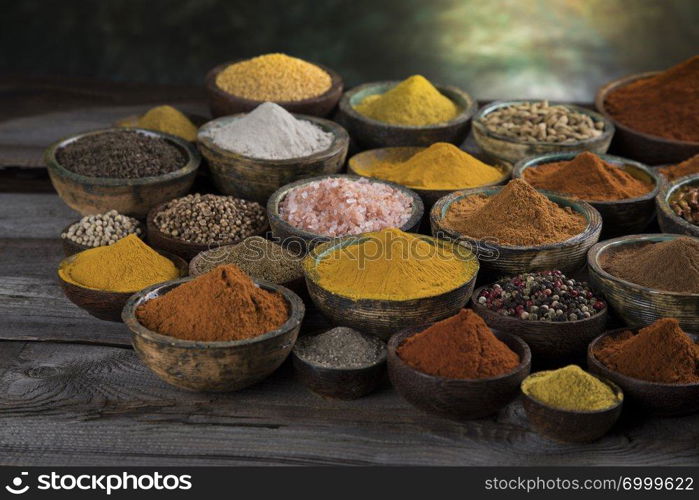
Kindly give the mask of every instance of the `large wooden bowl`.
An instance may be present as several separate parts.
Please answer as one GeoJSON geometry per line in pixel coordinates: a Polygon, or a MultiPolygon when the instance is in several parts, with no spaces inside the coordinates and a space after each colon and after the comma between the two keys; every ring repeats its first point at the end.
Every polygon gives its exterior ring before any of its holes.
{"type": "Polygon", "coordinates": [[[699,237],[699,225],[693,224],[675,214],[669,203],[670,199],[677,190],[685,186],[699,186],[699,174],[695,174],[677,179],[670,183],[664,183],[659,192],[656,198],[657,216],[659,225],[663,233],[682,234],[699,237]]]}
{"type": "Polygon", "coordinates": [[[79,134],[57,142],[47,148],[44,157],[52,184],[63,201],[82,215],[97,214],[113,209],[122,214],[137,217],[144,217],[153,206],[188,193],[192,185],[201,161],[200,155],[192,143],[175,136],[149,130],[133,128],[117,128],[100,130],[79,134]],[[128,179],[84,176],[68,170],[59,163],[56,157],[57,150],[75,141],[87,136],[113,132],[131,130],[153,137],[163,138],[178,148],[186,159],[185,166],[175,171],[156,176],[128,179]]]}
{"type": "MultiPolygon", "coordinates": [[[[67,238],[62,238],[61,235],[67,232],[71,226],[79,222],[80,218],[66,225],[59,235],[61,241],[64,254],[67,257],[91,248],[96,248],[80,244],[67,238]]],[[[139,226],[142,232],[139,236],[143,240],[145,240],[145,228],[139,220],[139,226]]]]}
{"type": "Polygon", "coordinates": [[[223,392],[240,390],[263,380],[275,371],[286,359],[296,340],[305,311],[304,305],[300,298],[286,288],[264,282],[257,282],[258,286],[269,291],[276,291],[283,295],[290,309],[290,317],[280,328],[250,339],[234,341],[221,341],[203,342],[184,340],[161,334],[146,328],[136,318],[136,309],[142,304],[166,293],[193,278],[185,278],[150,287],[131,297],[123,309],[123,320],[132,332],[132,344],[138,356],[151,371],[164,381],[179,388],[195,391],[223,392]]]}

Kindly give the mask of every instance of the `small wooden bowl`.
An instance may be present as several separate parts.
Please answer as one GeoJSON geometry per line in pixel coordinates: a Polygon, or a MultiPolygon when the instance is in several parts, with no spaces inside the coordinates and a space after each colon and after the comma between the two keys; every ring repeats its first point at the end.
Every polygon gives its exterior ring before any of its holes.
{"type": "Polygon", "coordinates": [[[628,76],[612,81],[600,87],[595,98],[595,106],[597,110],[614,123],[617,129],[614,141],[614,150],[620,155],[634,159],[648,165],[677,164],[699,153],[699,142],[682,141],[664,138],[637,131],[619,122],[607,110],[605,105],[608,95],[617,89],[636,81],[654,76],[661,72],[647,72],[628,76]]]}
{"type": "MultiPolygon", "coordinates": [[[[115,292],[98,290],[80,286],[66,281],[59,275],[57,275],[65,295],[70,301],[93,316],[99,319],[109,321],[118,322],[122,321],[122,311],[127,301],[135,292],[115,292]]],[[[172,261],[180,272],[180,276],[185,277],[188,273],[188,268],[187,264],[184,260],[177,256],[168,252],[158,250],[158,253],[172,261]]],[[[63,267],[76,258],[74,254],[62,260],[59,265],[59,269],[63,267]]]]}
{"type": "MultiPolygon", "coordinates": [[[[391,147],[389,148],[381,148],[369,150],[356,154],[349,159],[348,166],[349,173],[369,178],[376,178],[360,173],[362,171],[372,171],[377,163],[382,162],[398,163],[407,161],[415,154],[425,149],[424,147],[391,147]]],[[[437,200],[460,189],[441,190],[417,188],[406,186],[418,194],[422,199],[426,209],[429,210],[437,200]]],[[[511,178],[512,172],[512,165],[502,162],[493,163],[492,159],[484,155],[474,154],[478,159],[492,165],[501,170],[502,176],[499,180],[478,187],[490,187],[506,183],[511,178]]]]}
{"type": "Polygon", "coordinates": [[[530,424],[535,431],[541,435],[555,441],[567,443],[589,443],[597,440],[606,434],[616,423],[622,412],[624,394],[620,387],[608,380],[598,376],[598,378],[612,389],[619,400],[616,404],[606,409],[591,411],[582,411],[561,409],[544,403],[522,391],[523,397],[522,402],[530,424]]]}
{"type": "Polygon", "coordinates": [[[462,198],[479,194],[491,196],[500,191],[503,187],[479,188],[455,192],[437,201],[430,213],[430,220],[433,236],[457,242],[468,247],[478,256],[482,268],[490,279],[503,275],[514,275],[527,272],[556,269],[566,274],[572,274],[584,265],[587,250],[599,240],[602,224],[602,220],[598,211],[587,203],[547,193],[543,193],[552,201],[562,206],[568,206],[586,217],[588,224],[583,232],[562,242],[537,246],[508,246],[496,244],[491,240],[481,240],[470,238],[444,226],[443,221],[451,205],[462,198]]]}
{"type": "Polygon", "coordinates": [[[264,204],[273,193],[283,186],[298,180],[322,175],[339,173],[344,165],[349,144],[349,135],[342,127],[331,121],[309,116],[296,115],[296,118],[310,122],[334,136],[333,142],[327,149],[305,157],[282,160],[274,160],[253,158],[223,149],[215,144],[210,136],[211,129],[217,127],[226,125],[244,115],[233,115],[219,118],[209,122],[200,129],[197,141],[201,153],[207,160],[216,187],[223,193],[264,204]]]}
{"type": "Polygon", "coordinates": [[[261,381],[274,372],[286,359],[296,340],[305,311],[304,305],[300,298],[286,288],[264,282],[256,282],[259,287],[269,291],[276,291],[283,295],[290,309],[289,319],[279,328],[254,338],[244,340],[203,342],[184,340],[161,334],[146,328],[138,321],[135,314],[138,307],[147,301],[163,295],[193,278],[185,278],[150,287],[131,297],[124,308],[123,320],[132,332],[132,344],[138,356],[151,371],[164,381],[179,388],[194,391],[220,392],[237,391],[261,381]]]}
{"type": "Polygon", "coordinates": [[[609,306],[621,317],[624,322],[632,327],[641,327],[652,323],[660,318],[669,317],[677,318],[681,326],[686,332],[699,334],[699,294],[687,294],[656,290],[632,283],[612,275],[603,269],[606,261],[613,252],[633,246],[672,240],[681,236],[668,234],[651,234],[620,237],[601,242],[590,248],[587,258],[591,286],[605,297],[609,306]]]}
{"type": "MultiPolygon", "coordinates": [[[[602,233],[602,239],[621,235],[638,233],[646,229],[655,216],[655,198],[663,182],[654,170],[640,163],[620,157],[608,155],[598,155],[602,160],[623,170],[637,179],[653,185],[653,189],[647,193],[639,197],[609,201],[602,201],[584,200],[596,209],[602,217],[603,222],[602,233]]],[[[563,154],[551,154],[522,160],[516,164],[513,173],[513,178],[524,178],[524,173],[527,169],[536,167],[543,164],[573,160],[580,153],[565,153],[563,154]]],[[[572,197],[572,195],[562,192],[553,192],[560,196],[572,197]]]]}
{"type": "Polygon", "coordinates": [[[382,94],[397,85],[400,81],[381,81],[357,86],[343,95],[339,103],[338,122],[344,125],[353,139],[364,149],[400,146],[428,146],[436,142],[447,142],[459,145],[464,141],[471,127],[471,120],[477,109],[477,103],[470,95],[456,87],[451,86],[435,85],[439,92],[454,102],[460,110],[459,115],[447,122],[423,126],[394,125],[369,118],[356,111],[354,107],[369,95],[382,94]]]}
{"type": "Polygon", "coordinates": [[[471,307],[493,330],[504,331],[522,338],[530,348],[535,362],[550,366],[562,366],[575,359],[584,357],[590,341],[602,333],[605,329],[608,318],[608,307],[589,318],[573,321],[556,322],[546,321],[531,321],[502,315],[478,303],[478,297],[485,286],[475,290],[471,299],[471,307]]]}
{"type": "Polygon", "coordinates": [[[397,333],[390,338],[388,345],[388,371],[391,382],[402,397],[418,409],[450,419],[459,421],[482,418],[495,413],[517,397],[521,382],[529,375],[531,366],[531,353],[526,343],[518,337],[501,332],[493,333],[520,357],[520,365],[511,373],[495,377],[480,379],[453,379],[426,374],[411,367],[400,358],[396,351],[403,341],[415,334],[425,330],[429,324],[408,329],[397,333]]]}
{"type": "Polygon", "coordinates": [[[494,157],[513,164],[526,158],[553,153],[563,153],[587,151],[600,154],[606,153],[609,147],[615,132],[614,124],[607,118],[589,109],[565,103],[550,103],[557,105],[562,105],[573,111],[590,116],[596,122],[603,121],[604,127],[600,136],[571,143],[554,143],[544,142],[530,143],[514,139],[493,133],[486,128],[484,118],[490,113],[500,108],[528,102],[541,102],[537,100],[509,100],[507,101],[496,101],[480,109],[473,120],[473,133],[475,141],[482,150],[494,157]]]}
{"type": "MultiPolygon", "coordinates": [[[[610,380],[623,389],[628,404],[642,411],[663,416],[681,416],[699,412],[699,383],[683,384],[671,384],[646,381],[624,375],[607,367],[597,359],[594,353],[603,338],[618,335],[630,328],[621,328],[606,332],[592,341],[588,348],[587,362],[589,370],[593,373],[610,380]]],[[[695,343],[699,343],[699,337],[695,335],[689,335],[695,343]]]]}
{"type": "MultiPolygon", "coordinates": [[[[318,263],[330,253],[338,249],[362,242],[362,235],[341,238],[316,246],[305,259],[303,265],[306,283],[311,299],[321,312],[335,324],[348,327],[377,336],[385,340],[397,330],[424,323],[437,321],[454,315],[463,307],[471,296],[475,285],[478,267],[470,280],[449,291],[434,296],[405,300],[353,299],[328,291],[317,283],[315,269],[318,263]]],[[[476,258],[469,251],[450,242],[435,239],[428,236],[421,236],[428,243],[453,250],[464,260],[476,258]]]]}
{"type": "MultiPolygon", "coordinates": [[[[287,246],[300,253],[306,252],[318,244],[332,240],[332,237],[313,233],[293,226],[279,216],[279,207],[283,200],[289,192],[306,184],[331,178],[344,178],[352,180],[366,179],[360,176],[341,174],[334,174],[299,180],[282,187],[272,194],[267,203],[267,214],[272,233],[277,241],[284,246],[287,246]]],[[[369,182],[388,185],[406,194],[412,198],[413,204],[411,216],[399,229],[407,232],[416,231],[420,226],[425,207],[420,197],[413,191],[395,183],[369,178],[369,182]]]]}
{"type": "MultiPolygon", "coordinates": [[[[211,113],[214,118],[224,116],[250,112],[265,101],[253,100],[231,94],[218,87],[216,81],[217,75],[231,65],[245,59],[239,59],[218,65],[209,71],[205,78],[205,87],[211,113]]],[[[328,116],[335,108],[342,94],[344,88],[342,79],[339,74],[327,67],[313,63],[329,74],[331,78],[331,86],[327,91],[318,96],[296,101],[273,101],[278,105],[293,113],[322,117],[328,116]]]]}
{"type": "Polygon", "coordinates": [[[699,237],[699,225],[692,224],[675,214],[669,203],[670,199],[677,190],[685,186],[699,186],[699,174],[695,174],[677,179],[671,183],[664,183],[656,197],[657,216],[660,229],[665,233],[682,234],[699,237]]]}
{"type": "MultiPolygon", "coordinates": [[[[88,249],[96,247],[91,247],[81,244],[75,242],[67,238],[62,238],[61,235],[67,232],[71,226],[79,222],[80,218],[66,225],[59,235],[61,241],[64,254],[67,257],[88,249]]],[[[139,236],[143,241],[145,238],[145,228],[141,222],[139,222],[139,226],[142,232],[139,236]]]]}
{"type": "Polygon", "coordinates": [[[48,147],[44,155],[51,181],[58,194],[65,203],[82,215],[97,214],[113,209],[122,214],[137,217],[144,217],[152,207],[166,201],[185,195],[191,187],[201,162],[201,156],[192,143],[171,135],[143,129],[131,128],[113,128],[79,134],[57,142],[48,147]],[[57,151],[68,144],[87,136],[115,132],[124,130],[133,130],[149,136],[163,138],[178,148],[186,159],[185,165],[176,171],[156,176],[128,179],[84,176],[68,170],[59,163],[56,157],[57,151]]]}

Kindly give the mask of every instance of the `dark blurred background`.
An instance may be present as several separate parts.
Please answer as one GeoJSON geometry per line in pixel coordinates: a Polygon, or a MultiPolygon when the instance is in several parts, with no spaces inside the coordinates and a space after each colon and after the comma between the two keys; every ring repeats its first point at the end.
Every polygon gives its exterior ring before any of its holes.
{"type": "Polygon", "coordinates": [[[479,98],[530,97],[590,101],[598,85],[623,74],[665,68],[699,52],[699,0],[339,0],[293,1],[155,0],[2,0],[0,14],[0,75],[55,75],[137,82],[200,84],[206,71],[222,61],[279,51],[328,65],[342,74],[348,86],[377,79],[399,79],[419,72],[432,80],[461,86],[479,98]]]}

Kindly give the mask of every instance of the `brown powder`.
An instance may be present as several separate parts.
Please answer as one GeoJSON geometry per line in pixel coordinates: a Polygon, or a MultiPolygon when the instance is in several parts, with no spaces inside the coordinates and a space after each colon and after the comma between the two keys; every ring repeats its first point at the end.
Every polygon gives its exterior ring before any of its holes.
{"type": "Polygon", "coordinates": [[[502,245],[515,246],[536,246],[560,242],[564,241],[584,231],[588,223],[584,215],[574,211],[569,207],[561,207],[536,190],[523,180],[515,178],[493,196],[475,195],[464,198],[451,205],[444,219],[444,226],[473,239],[494,238],[502,245]]]}
{"type": "Polygon", "coordinates": [[[699,174],[699,153],[681,163],[676,165],[667,166],[660,169],[661,174],[665,176],[670,181],[689,175],[699,174]]]}

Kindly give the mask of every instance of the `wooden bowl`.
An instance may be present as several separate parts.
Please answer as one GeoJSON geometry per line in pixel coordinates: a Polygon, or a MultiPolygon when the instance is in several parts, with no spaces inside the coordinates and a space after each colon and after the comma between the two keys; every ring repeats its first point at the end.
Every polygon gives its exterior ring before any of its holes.
{"type": "Polygon", "coordinates": [[[568,153],[586,151],[603,154],[607,152],[615,132],[614,124],[604,116],[585,108],[565,103],[550,103],[557,105],[561,105],[573,111],[590,116],[596,122],[603,121],[604,127],[600,136],[571,143],[555,143],[543,142],[531,143],[503,136],[489,131],[485,125],[485,116],[500,108],[527,102],[540,102],[540,100],[509,100],[507,101],[496,101],[480,109],[473,119],[473,135],[476,142],[482,150],[494,157],[513,164],[526,158],[553,153],[568,153]]]}
{"type": "Polygon", "coordinates": [[[206,124],[200,129],[197,140],[200,151],[207,160],[216,187],[223,193],[264,204],[273,193],[283,186],[298,180],[322,175],[339,173],[344,165],[349,144],[349,135],[342,127],[331,121],[309,116],[296,115],[296,118],[310,122],[334,136],[332,143],[327,149],[304,157],[282,160],[259,159],[246,156],[221,148],[214,143],[210,136],[211,128],[227,125],[244,115],[236,115],[218,118],[206,124]]]}
{"type": "Polygon", "coordinates": [[[521,319],[502,315],[478,303],[478,297],[485,286],[475,290],[471,299],[471,307],[493,330],[504,331],[522,338],[530,348],[535,362],[541,364],[552,367],[563,366],[576,359],[584,359],[588,343],[604,331],[608,320],[608,307],[589,318],[573,321],[556,322],[539,320],[535,321],[521,319]]]}
{"type": "MultiPolygon", "coordinates": [[[[699,412],[699,383],[683,384],[671,384],[646,381],[624,375],[607,367],[597,359],[594,353],[603,338],[617,335],[630,329],[621,328],[606,332],[592,341],[588,348],[587,362],[589,370],[593,373],[610,380],[623,389],[628,404],[642,411],[663,416],[680,416],[699,412]]],[[[695,343],[699,342],[699,338],[695,335],[689,335],[695,343]]]]}
{"type": "MultiPolygon", "coordinates": [[[[372,171],[377,163],[382,162],[398,163],[407,161],[415,154],[425,149],[424,147],[392,147],[388,148],[381,148],[369,150],[356,154],[349,159],[348,166],[349,173],[369,178],[376,178],[366,175],[362,175],[361,171],[372,171]]],[[[419,194],[427,210],[431,208],[437,200],[459,189],[453,189],[447,190],[425,189],[405,186],[419,194]]],[[[499,180],[486,184],[478,187],[490,187],[506,183],[510,179],[512,172],[512,165],[502,162],[495,163],[487,155],[475,154],[474,156],[480,160],[492,165],[501,170],[502,176],[499,180]]]]}
{"type": "Polygon", "coordinates": [[[624,280],[610,274],[602,268],[606,261],[613,252],[633,246],[672,240],[681,236],[668,234],[652,234],[648,235],[635,235],[616,238],[601,242],[590,248],[587,259],[591,286],[605,297],[609,306],[619,315],[624,322],[632,327],[640,327],[648,325],[661,318],[668,317],[677,318],[682,328],[687,332],[699,334],[699,294],[687,294],[650,289],[624,280]]]}
{"type": "MultiPolygon", "coordinates": [[[[334,250],[361,243],[363,236],[359,235],[340,238],[317,246],[306,256],[303,265],[306,282],[310,297],[319,310],[335,324],[348,327],[377,336],[385,340],[397,330],[424,323],[437,321],[454,315],[463,307],[471,296],[475,285],[478,267],[468,281],[449,291],[434,296],[405,300],[353,299],[329,291],[318,284],[315,270],[319,262],[334,250]]],[[[476,258],[470,251],[450,242],[435,239],[428,236],[422,236],[423,240],[431,244],[452,250],[464,261],[476,258]]]]}
{"type": "Polygon", "coordinates": [[[65,203],[82,215],[96,214],[115,209],[121,214],[137,217],[144,217],[153,206],[184,195],[190,190],[201,161],[200,155],[192,143],[171,135],[143,129],[131,128],[113,128],[79,134],[57,142],[48,147],[44,155],[51,181],[58,194],[65,203]],[[185,165],[176,171],[156,176],[126,179],[103,177],[91,177],[78,174],[67,169],[60,164],[56,157],[57,150],[75,141],[87,136],[115,132],[124,130],[133,130],[149,136],[163,138],[178,148],[187,160],[185,165]]]}
{"type": "Polygon", "coordinates": [[[132,344],[138,356],[150,370],[167,383],[186,390],[216,392],[237,391],[261,381],[274,372],[286,359],[296,340],[305,311],[304,305],[300,298],[286,288],[264,282],[256,282],[259,287],[269,291],[276,291],[283,295],[290,309],[290,317],[280,328],[250,339],[234,341],[218,341],[204,342],[183,340],[149,330],[138,321],[135,314],[137,308],[149,300],[163,295],[193,278],[185,278],[150,287],[131,297],[124,308],[123,320],[132,332],[132,344]]]}
{"type": "Polygon", "coordinates": [[[435,85],[439,92],[454,102],[460,110],[459,115],[447,122],[423,126],[394,125],[369,118],[356,111],[354,107],[369,95],[382,94],[397,85],[400,81],[382,81],[360,85],[345,93],[340,100],[337,121],[345,126],[352,138],[364,149],[400,146],[428,146],[436,142],[447,142],[459,145],[464,141],[471,127],[471,120],[477,109],[477,103],[470,95],[456,87],[451,86],[435,85]]]}
{"type": "MultiPolygon", "coordinates": [[[[118,322],[122,321],[122,311],[127,301],[135,292],[115,292],[93,289],[77,285],[66,281],[59,275],[57,275],[65,295],[69,300],[79,307],[98,319],[109,321],[118,322]]],[[[188,273],[188,268],[187,264],[184,260],[177,256],[168,252],[158,250],[158,253],[172,261],[180,272],[180,276],[185,277],[188,273]]],[[[63,267],[76,258],[74,254],[62,260],[59,265],[59,269],[63,267]]]]}
{"type": "MultiPolygon", "coordinates": [[[[216,85],[216,79],[219,73],[232,64],[245,60],[239,59],[218,65],[208,72],[205,78],[205,88],[211,113],[214,118],[224,116],[250,112],[265,101],[253,100],[231,94],[225,91],[216,85]]],[[[324,93],[318,96],[296,101],[273,101],[278,105],[293,113],[322,117],[328,116],[335,108],[342,94],[344,88],[342,79],[339,74],[327,67],[313,63],[329,74],[331,78],[331,87],[324,93]]]]}
{"type": "MultiPolygon", "coordinates": [[[[306,252],[318,244],[332,240],[332,237],[313,233],[293,226],[279,216],[279,206],[287,194],[291,191],[306,184],[331,178],[344,178],[352,180],[364,179],[360,176],[341,174],[334,174],[299,180],[282,187],[272,194],[267,203],[267,214],[271,230],[276,240],[281,244],[301,253],[306,252]]],[[[377,179],[366,179],[370,182],[388,185],[410,196],[413,201],[413,209],[410,217],[399,229],[408,232],[415,231],[419,228],[424,211],[424,206],[420,197],[413,191],[397,184],[377,179]]]]}
{"type": "Polygon", "coordinates": [[[477,188],[455,192],[442,198],[435,204],[430,213],[430,220],[433,236],[457,242],[468,247],[478,256],[482,268],[488,278],[496,278],[502,275],[514,275],[527,272],[556,269],[566,274],[572,274],[584,265],[587,250],[599,240],[602,224],[601,216],[597,210],[585,202],[562,197],[548,193],[543,193],[552,201],[562,206],[568,206],[586,217],[588,224],[583,232],[562,242],[537,246],[509,246],[496,244],[491,240],[481,240],[470,238],[444,226],[443,220],[452,204],[465,197],[478,194],[493,195],[500,191],[503,187],[477,188]]]}
{"type": "Polygon", "coordinates": [[[682,234],[699,237],[699,225],[692,224],[675,214],[669,203],[670,199],[677,190],[685,186],[699,186],[699,174],[695,174],[677,179],[670,183],[664,183],[655,199],[657,210],[657,216],[659,225],[663,233],[682,234]]]}
{"type": "MultiPolygon", "coordinates": [[[[608,155],[598,155],[602,160],[623,170],[635,178],[653,185],[653,189],[640,197],[608,201],[584,200],[596,209],[602,217],[603,224],[602,231],[602,239],[621,235],[638,233],[646,229],[655,216],[655,198],[663,182],[654,170],[640,163],[620,157],[608,155]]],[[[516,164],[513,173],[513,178],[524,178],[525,170],[549,163],[569,161],[575,158],[579,153],[566,153],[562,154],[551,154],[522,160],[516,164]]],[[[573,195],[562,192],[553,192],[560,196],[573,197],[573,195]]]]}
{"type": "Polygon", "coordinates": [[[600,87],[595,98],[595,106],[597,110],[614,123],[616,127],[616,134],[614,140],[614,150],[622,156],[634,159],[648,165],[671,164],[677,164],[699,153],[699,142],[673,140],[647,134],[633,129],[617,120],[607,111],[605,104],[608,95],[615,90],[636,81],[654,76],[661,72],[647,72],[628,76],[612,81],[600,87]]]}
{"type": "Polygon", "coordinates": [[[397,355],[396,351],[403,341],[415,334],[425,330],[430,325],[424,325],[407,329],[397,333],[390,338],[388,345],[388,371],[391,382],[401,396],[415,407],[423,411],[458,421],[482,418],[495,413],[517,397],[521,382],[529,375],[531,366],[531,353],[526,343],[518,337],[501,332],[493,333],[520,357],[520,365],[512,372],[501,376],[479,379],[454,379],[430,375],[419,371],[409,366],[397,355]]]}
{"type": "MultiPolygon", "coordinates": [[[[67,232],[71,226],[79,222],[80,218],[66,225],[59,235],[61,241],[64,254],[67,257],[88,249],[95,248],[81,244],[75,242],[67,238],[62,238],[61,235],[67,232]]],[[[139,236],[143,241],[145,238],[145,228],[139,220],[139,226],[142,232],[139,236]]]]}
{"type": "Polygon", "coordinates": [[[602,437],[614,426],[622,412],[624,394],[620,387],[612,382],[601,377],[597,377],[611,388],[619,400],[615,405],[605,409],[590,411],[568,410],[555,407],[542,402],[522,391],[523,397],[522,402],[531,427],[539,434],[555,441],[567,443],[587,443],[595,441],[602,437]]]}

